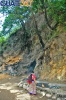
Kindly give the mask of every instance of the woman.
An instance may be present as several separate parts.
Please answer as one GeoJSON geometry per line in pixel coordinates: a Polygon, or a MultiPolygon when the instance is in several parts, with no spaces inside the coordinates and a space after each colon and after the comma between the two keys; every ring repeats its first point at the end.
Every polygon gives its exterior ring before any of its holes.
{"type": "Polygon", "coordinates": [[[34,72],[33,70],[29,77],[31,77],[30,80],[29,82],[28,80],[29,86],[28,90],[30,94],[32,94],[36,95],[36,77],[34,73],[34,72]]]}

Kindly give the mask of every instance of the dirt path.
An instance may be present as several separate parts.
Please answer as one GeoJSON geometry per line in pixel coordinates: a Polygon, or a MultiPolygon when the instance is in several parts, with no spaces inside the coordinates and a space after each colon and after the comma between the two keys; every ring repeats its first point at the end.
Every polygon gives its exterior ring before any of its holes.
{"type": "Polygon", "coordinates": [[[52,94],[49,93],[47,93],[44,95],[44,93],[40,94],[38,92],[36,96],[35,95],[31,95],[28,93],[28,91],[24,90],[23,88],[18,87],[17,84],[21,81],[21,79],[23,79],[24,77],[10,77],[6,79],[0,80],[0,100],[66,100],[66,97],[65,98],[59,98],[58,97],[56,98],[56,95],[53,95],[53,97],[52,97],[52,94]],[[43,95],[44,95],[44,96],[43,95]],[[53,98],[53,99],[52,99],[53,98]]]}
{"type": "Polygon", "coordinates": [[[42,95],[38,94],[35,96],[36,95],[31,95],[28,93],[29,92],[25,90],[16,86],[17,83],[19,83],[21,78],[13,77],[9,77],[11,78],[5,79],[0,81],[0,100],[48,100],[46,97],[42,98],[42,95]]]}
{"type": "Polygon", "coordinates": [[[6,90],[1,90],[0,88],[0,100],[15,100],[15,95],[10,93],[10,92],[6,90]]]}

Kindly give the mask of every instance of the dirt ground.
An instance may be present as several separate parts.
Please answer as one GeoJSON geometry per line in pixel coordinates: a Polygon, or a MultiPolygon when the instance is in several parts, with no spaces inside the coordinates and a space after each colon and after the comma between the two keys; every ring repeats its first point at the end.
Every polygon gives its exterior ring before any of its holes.
{"type": "Polygon", "coordinates": [[[15,95],[10,93],[9,91],[5,90],[0,90],[0,100],[15,100],[15,95]]]}
{"type": "Polygon", "coordinates": [[[4,84],[8,83],[9,84],[6,89],[2,89],[0,88],[0,100],[52,100],[53,99],[47,98],[46,96],[42,97],[43,96],[37,93],[36,97],[35,95],[29,95],[28,91],[25,90],[23,90],[23,88],[16,87],[16,88],[14,87],[11,89],[12,92],[14,90],[15,91],[15,90],[18,90],[19,91],[18,93],[16,92],[16,93],[11,93],[10,90],[7,90],[7,88],[9,88],[14,85],[15,83],[19,83],[21,81],[21,79],[23,79],[24,78],[24,76],[19,76],[19,77],[16,77],[16,76],[10,76],[11,77],[5,78],[0,80],[0,87],[1,87],[1,84],[4,87],[4,84]],[[21,91],[21,92],[20,92],[21,91]],[[20,96],[20,97],[19,97],[20,96]]]}
{"type": "MultiPolygon", "coordinates": [[[[18,90],[23,90],[23,92],[22,93],[18,93],[18,94],[17,96],[17,93],[10,93],[10,91],[5,89],[0,89],[0,100],[48,100],[46,97],[43,98],[39,98],[43,96],[39,94],[35,95],[29,95],[28,91],[24,90],[21,88],[17,87],[18,90]],[[21,96],[21,98],[15,98],[19,96],[18,95],[22,95],[21,96]],[[23,96],[23,97],[22,98],[22,96],[23,96]],[[30,99],[28,99],[28,98],[29,98],[30,99]]],[[[22,77],[11,77],[4,79],[0,80],[0,86],[3,85],[4,87],[4,84],[9,83],[13,84],[18,83],[20,82],[21,78],[24,78],[22,77]]]]}
{"type": "MultiPolygon", "coordinates": [[[[0,89],[0,100],[15,100],[15,94],[11,94],[10,91],[8,91],[4,89],[0,89]]],[[[14,80],[15,79],[11,77],[9,77],[7,78],[3,79],[0,80],[0,84],[4,84],[8,82],[13,82],[13,80],[15,83],[16,79],[14,80]]]]}

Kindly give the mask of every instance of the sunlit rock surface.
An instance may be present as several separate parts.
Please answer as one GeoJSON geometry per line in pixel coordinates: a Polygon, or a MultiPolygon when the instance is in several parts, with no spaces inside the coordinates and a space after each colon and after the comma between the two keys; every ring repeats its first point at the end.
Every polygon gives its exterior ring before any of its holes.
{"type": "MultiPolygon", "coordinates": [[[[53,80],[66,81],[66,33],[64,32],[60,34],[59,33],[56,37],[52,38],[52,37],[48,40],[46,40],[46,34],[51,34],[51,30],[46,26],[43,30],[41,29],[41,25],[45,24],[46,25],[46,21],[44,24],[45,19],[44,21],[44,15],[42,14],[37,14],[36,17],[37,22],[38,26],[38,29],[42,30],[41,32],[41,34],[44,44],[45,42],[45,46],[44,51],[42,48],[37,35],[36,34],[31,36],[31,38],[29,40],[28,46],[30,46],[30,48],[26,47],[25,51],[24,49],[23,51],[22,44],[22,37],[23,33],[22,29],[20,29],[9,37],[9,38],[6,42],[2,44],[0,48],[1,48],[0,55],[0,73],[6,73],[12,75],[12,76],[26,74],[32,71],[33,70],[34,70],[37,76],[37,78],[40,78],[42,80],[53,80]],[[43,20],[40,20],[41,19],[43,20]]],[[[28,26],[33,27],[33,21],[28,21],[31,23],[26,23],[26,28],[30,30],[28,26]]],[[[34,31],[33,29],[32,31],[34,31]]]]}

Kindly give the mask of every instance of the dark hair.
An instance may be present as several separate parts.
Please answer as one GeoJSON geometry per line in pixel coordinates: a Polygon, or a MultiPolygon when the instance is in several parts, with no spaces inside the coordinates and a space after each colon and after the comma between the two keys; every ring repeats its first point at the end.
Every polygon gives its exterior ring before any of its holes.
{"type": "Polygon", "coordinates": [[[33,69],[31,72],[34,73],[33,69]]]}

